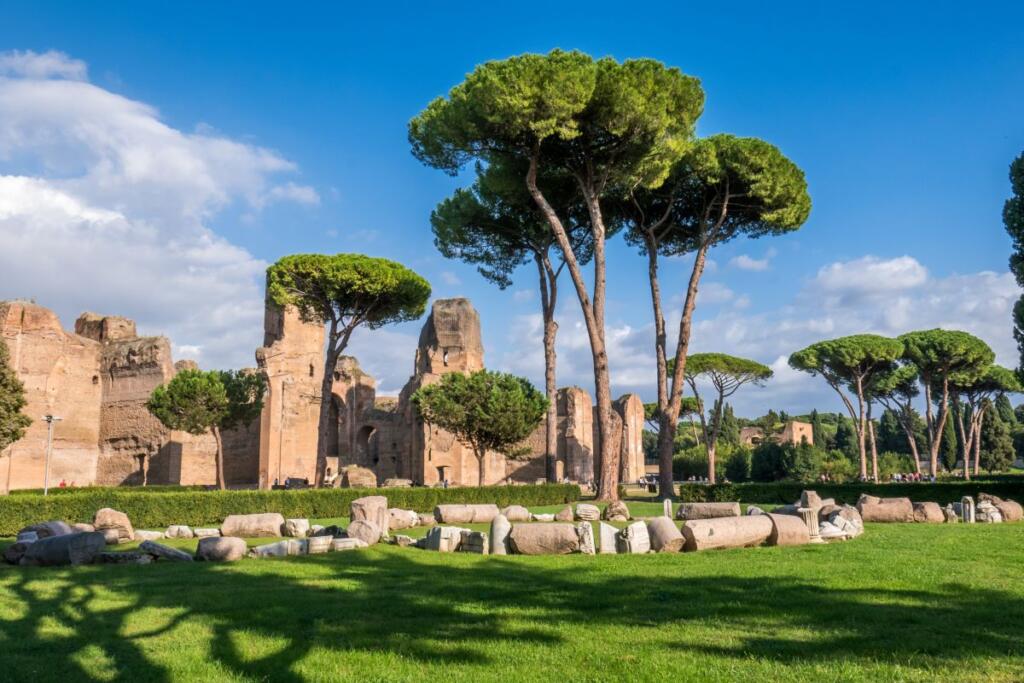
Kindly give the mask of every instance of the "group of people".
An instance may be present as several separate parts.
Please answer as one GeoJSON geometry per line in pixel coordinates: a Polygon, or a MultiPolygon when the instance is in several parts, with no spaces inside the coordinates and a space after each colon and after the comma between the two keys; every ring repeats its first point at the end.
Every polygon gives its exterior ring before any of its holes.
{"type": "Polygon", "coordinates": [[[923,477],[921,473],[917,472],[913,473],[896,473],[892,475],[891,480],[896,483],[904,483],[926,481],[934,482],[936,479],[934,475],[928,475],[927,477],[923,477]]]}

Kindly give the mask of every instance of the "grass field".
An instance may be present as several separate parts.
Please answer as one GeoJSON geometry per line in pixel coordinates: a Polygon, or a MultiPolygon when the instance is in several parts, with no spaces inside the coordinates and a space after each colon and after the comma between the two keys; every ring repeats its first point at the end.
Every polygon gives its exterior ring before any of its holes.
{"type": "Polygon", "coordinates": [[[553,680],[668,680],[757,681],[907,680],[1018,681],[1024,679],[1024,524],[1002,525],[870,525],[862,538],[840,544],[640,556],[485,557],[378,546],[361,551],[220,565],[160,563],[148,566],[87,566],[67,569],[3,567],[0,571],[0,679],[21,681],[122,681],[553,680]]]}

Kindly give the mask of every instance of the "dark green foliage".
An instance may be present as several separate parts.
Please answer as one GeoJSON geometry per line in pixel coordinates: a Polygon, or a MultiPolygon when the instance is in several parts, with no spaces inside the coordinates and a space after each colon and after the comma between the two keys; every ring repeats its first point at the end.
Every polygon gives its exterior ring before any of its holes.
{"type": "Polygon", "coordinates": [[[945,469],[950,471],[955,469],[959,454],[959,443],[954,424],[953,416],[951,413],[944,426],[939,454],[939,462],[945,469]]]}
{"type": "Polygon", "coordinates": [[[0,338],[0,451],[24,436],[24,432],[30,425],[33,420],[21,412],[27,403],[24,396],[24,389],[14,370],[10,366],[8,350],[4,341],[0,338]]]}
{"type": "Polygon", "coordinates": [[[215,491],[182,491],[96,488],[66,489],[59,495],[26,494],[7,497],[0,506],[0,536],[11,536],[26,525],[42,520],[61,519],[70,522],[91,522],[97,508],[112,507],[126,513],[136,527],[159,529],[175,523],[196,526],[219,524],[227,515],[274,511],[290,518],[325,518],[348,517],[351,500],[368,495],[386,495],[390,506],[427,512],[440,503],[495,503],[501,506],[519,504],[528,506],[561,504],[578,500],[581,493],[577,485],[550,484],[538,486],[510,486],[435,488],[420,487],[392,489],[335,489],[215,491]]]}
{"type": "Polygon", "coordinates": [[[221,424],[230,414],[228,395],[219,372],[190,369],[177,373],[167,384],[158,386],[153,392],[147,404],[148,410],[168,429],[185,431],[191,434],[200,435],[207,433],[210,429],[221,424]]]}
{"type": "Polygon", "coordinates": [[[220,371],[219,375],[228,399],[228,408],[227,413],[219,425],[221,429],[227,430],[235,427],[249,425],[261,415],[267,384],[266,377],[262,372],[243,371],[220,371]]]}
{"type": "Polygon", "coordinates": [[[848,458],[852,461],[856,462],[859,456],[859,449],[856,431],[851,420],[840,414],[837,426],[834,442],[834,448],[840,451],[848,458]]]}
{"type": "Polygon", "coordinates": [[[784,446],[771,442],[764,442],[754,449],[751,455],[751,480],[758,482],[771,482],[786,479],[786,472],[784,462],[784,446]]]}
{"type": "Polygon", "coordinates": [[[749,481],[751,477],[752,457],[751,451],[746,448],[737,448],[725,461],[724,474],[731,482],[744,482],[749,481]]]}
{"type": "Polygon", "coordinates": [[[721,443],[736,447],[740,446],[740,427],[731,405],[726,404],[722,414],[720,438],[721,443]]]}
{"type": "Polygon", "coordinates": [[[479,474],[481,485],[485,478],[483,458],[487,451],[496,451],[514,459],[520,455],[517,446],[536,429],[548,408],[548,399],[526,379],[505,373],[482,370],[468,374],[449,373],[442,376],[440,382],[422,387],[411,397],[424,421],[447,430],[472,449],[480,463],[479,474]]]}
{"type": "Polygon", "coordinates": [[[1012,431],[1018,426],[1018,422],[1016,414],[1008,396],[1004,393],[1001,393],[996,397],[994,405],[1001,419],[1012,431]]]}
{"type": "Polygon", "coordinates": [[[885,409],[879,419],[876,432],[877,446],[878,450],[884,452],[909,453],[909,447],[905,433],[893,409],[885,409]]]}
{"type": "Polygon", "coordinates": [[[828,448],[828,440],[826,436],[822,419],[818,412],[815,408],[811,413],[810,421],[812,426],[812,436],[814,445],[820,448],[828,448]]]}
{"type": "MultiPolygon", "coordinates": [[[[1013,243],[1013,252],[1009,260],[1009,266],[1020,286],[1024,287],[1024,152],[1010,164],[1009,174],[1012,196],[1004,203],[1003,214],[1004,226],[1013,243]]],[[[1014,333],[1021,355],[1021,360],[1018,370],[1020,374],[1024,368],[1024,295],[1015,304],[1013,313],[1014,333]]]]}
{"type": "Polygon", "coordinates": [[[1013,438],[1009,427],[1001,418],[997,409],[989,407],[983,414],[980,445],[979,464],[981,468],[989,472],[1003,472],[1009,469],[1016,457],[1013,438]]]}

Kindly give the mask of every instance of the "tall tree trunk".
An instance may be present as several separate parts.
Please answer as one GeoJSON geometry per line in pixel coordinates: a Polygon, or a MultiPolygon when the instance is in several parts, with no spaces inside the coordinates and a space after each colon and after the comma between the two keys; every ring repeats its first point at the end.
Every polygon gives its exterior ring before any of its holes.
{"type": "Polygon", "coordinates": [[[478,461],[478,487],[484,487],[486,478],[485,475],[486,450],[482,450],[478,448],[474,447],[474,453],[478,461]]]}
{"type": "Polygon", "coordinates": [[[221,491],[226,489],[224,472],[222,438],[219,427],[215,426],[211,430],[215,439],[216,447],[215,459],[216,467],[217,486],[221,491]]]}
{"type": "Polygon", "coordinates": [[[675,425],[669,423],[669,412],[667,380],[666,339],[665,325],[658,274],[658,259],[657,244],[649,233],[645,241],[648,258],[648,273],[655,328],[656,376],[657,405],[659,418],[659,437],[657,442],[659,475],[659,496],[663,498],[675,498],[673,469],[674,439],[676,430],[675,425]],[[663,444],[663,438],[668,440],[663,444]]]}
{"type": "Polygon", "coordinates": [[[858,405],[858,415],[856,425],[860,462],[860,476],[862,480],[867,480],[867,463],[866,436],[866,420],[863,381],[861,377],[857,377],[856,386],[858,405]]]}
{"type": "Polygon", "coordinates": [[[598,425],[600,434],[598,499],[604,501],[618,500],[619,444],[613,437],[612,407],[608,361],[605,340],[604,306],[606,281],[605,250],[605,232],[598,199],[589,184],[581,183],[591,220],[591,230],[593,238],[594,286],[593,303],[587,291],[586,283],[562,222],[537,185],[538,145],[531,157],[526,179],[527,189],[552,229],[563,255],[576,291],[587,328],[593,363],[598,425]]]}
{"type": "Polygon", "coordinates": [[[955,420],[954,424],[958,433],[960,443],[958,443],[965,466],[969,459],[971,450],[971,441],[964,424],[964,408],[959,399],[954,397],[952,410],[955,420]]]}
{"type": "Polygon", "coordinates": [[[326,473],[326,467],[331,433],[330,416],[330,408],[332,399],[333,375],[337,357],[329,351],[326,355],[324,371],[321,387],[321,399],[319,408],[318,427],[318,434],[314,486],[319,487],[323,485],[326,473]]]}
{"type": "Polygon", "coordinates": [[[543,336],[545,371],[545,390],[549,402],[545,427],[546,475],[548,481],[555,484],[558,480],[557,471],[557,390],[556,367],[556,338],[558,326],[555,320],[555,310],[557,298],[556,281],[549,265],[540,254],[535,254],[535,261],[538,268],[540,286],[543,323],[543,336]]]}
{"type": "Polygon", "coordinates": [[[872,461],[872,478],[875,483],[879,482],[878,460],[878,456],[875,429],[871,416],[871,404],[869,401],[868,408],[868,418],[867,425],[872,461]]]}
{"type": "Polygon", "coordinates": [[[983,425],[983,418],[986,408],[984,405],[979,405],[977,412],[976,429],[974,429],[974,435],[973,439],[974,443],[973,474],[977,477],[980,473],[980,451],[981,433],[983,425]]]}

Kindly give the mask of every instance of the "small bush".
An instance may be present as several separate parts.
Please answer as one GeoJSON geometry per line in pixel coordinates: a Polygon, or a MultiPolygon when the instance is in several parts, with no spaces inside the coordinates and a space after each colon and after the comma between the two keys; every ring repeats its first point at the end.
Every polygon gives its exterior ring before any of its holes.
{"type": "Polygon", "coordinates": [[[737,448],[729,457],[725,463],[725,474],[728,479],[734,482],[745,482],[750,480],[751,476],[751,462],[752,458],[751,451],[745,448],[737,448]]]}
{"type": "Polygon", "coordinates": [[[512,504],[531,506],[551,505],[571,502],[580,499],[580,489],[576,485],[550,484],[537,486],[500,486],[453,488],[336,489],[212,491],[153,491],[142,493],[143,489],[113,488],[84,488],[56,495],[27,494],[0,498],[0,536],[11,536],[25,526],[36,522],[59,519],[69,522],[91,522],[97,509],[109,507],[125,512],[137,528],[162,528],[171,524],[202,525],[218,525],[227,515],[269,512],[278,512],[286,517],[329,518],[348,516],[351,501],[362,496],[387,495],[389,506],[428,512],[441,503],[495,503],[501,507],[512,504]]]}

